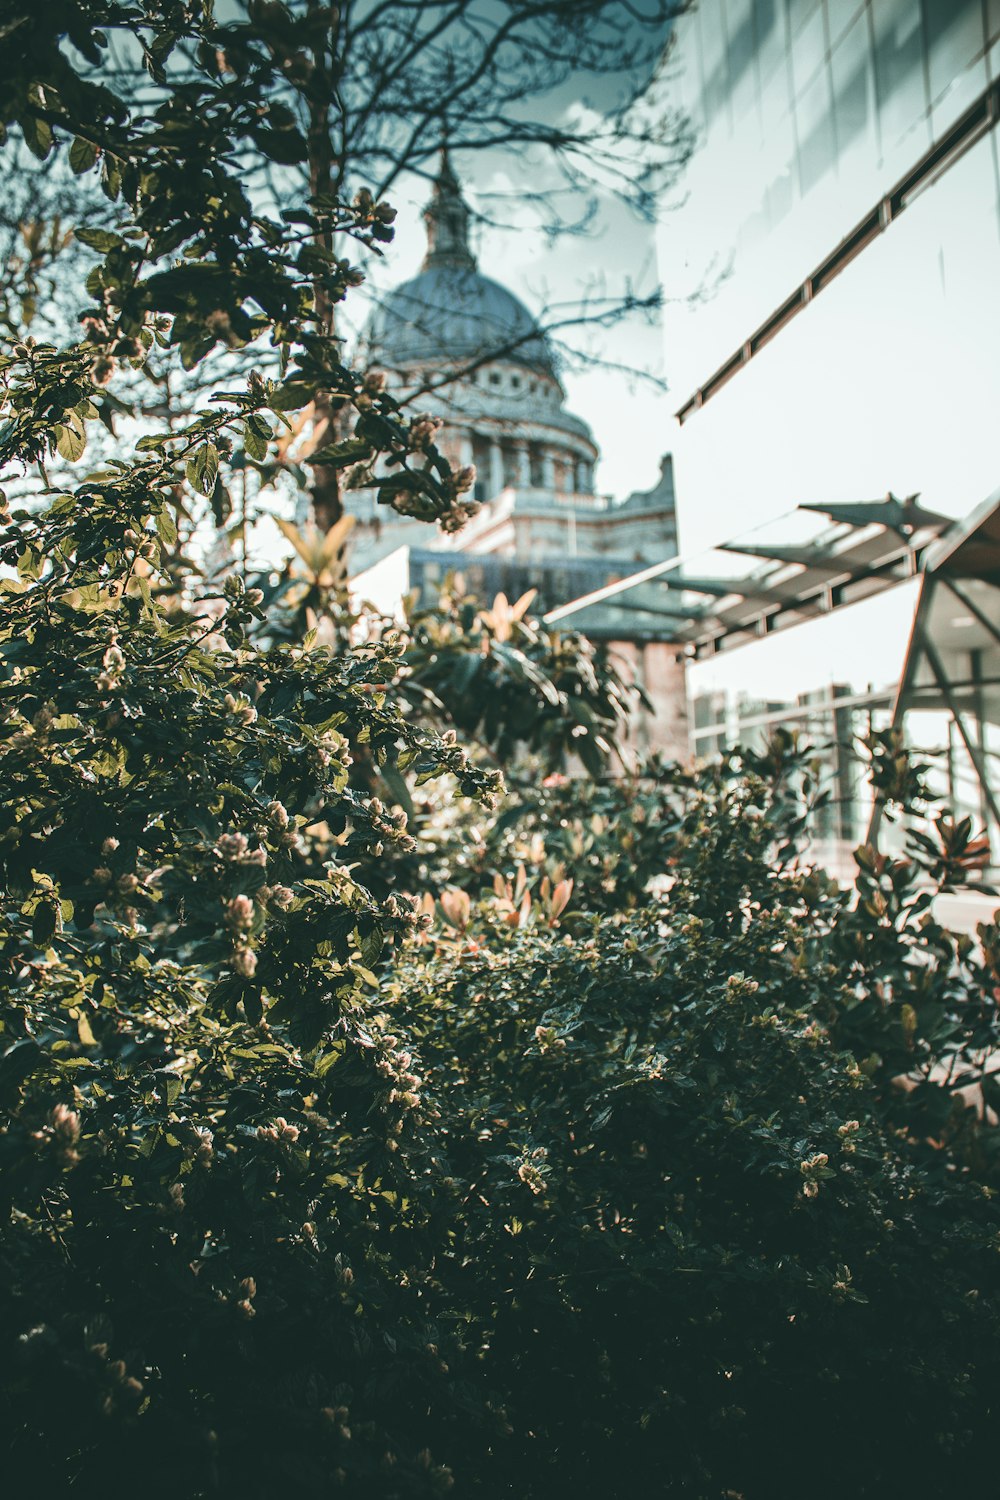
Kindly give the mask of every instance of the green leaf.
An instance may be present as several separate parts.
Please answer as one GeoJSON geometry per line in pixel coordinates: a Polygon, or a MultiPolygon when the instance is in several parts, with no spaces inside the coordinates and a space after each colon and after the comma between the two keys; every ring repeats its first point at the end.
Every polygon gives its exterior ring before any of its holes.
{"type": "Polygon", "coordinates": [[[177,528],[172,514],[168,508],[164,507],[155,515],[155,526],[160,539],[166,547],[173,547],[177,540],[177,528]]]}
{"type": "Polygon", "coordinates": [[[121,237],[108,231],[92,227],[80,226],[73,231],[77,240],[91,248],[103,253],[123,247],[124,242],[121,237]]]}
{"type": "Polygon", "coordinates": [[[86,434],[82,423],[75,413],[71,413],[69,422],[62,424],[56,424],[55,429],[57,452],[67,461],[74,462],[81,457],[86,447],[86,434]]]}
{"type": "Polygon", "coordinates": [[[308,383],[291,381],[276,389],[269,397],[269,405],[275,412],[297,410],[307,405],[313,398],[313,389],[308,383]]]}
{"type": "Polygon", "coordinates": [[[295,129],[270,130],[266,129],[259,129],[254,132],[255,142],[260,151],[271,160],[282,165],[295,165],[305,160],[307,155],[307,146],[304,137],[295,129]]]}
{"type": "Polygon", "coordinates": [[[266,458],[269,444],[273,435],[270,427],[266,420],[259,413],[251,413],[247,418],[244,430],[244,434],[246,450],[249,456],[256,461],[262,461],[266,458]]]}
{"type": "MultiPolygon", "coordinates": [[[[17,571],[20,579],[36,580],[40,577],[42,562],[41,554],[36,549],[29,546],[17,557],[17,571]]],[[[9,658],[11,654],[10,648],[6,648],[5,653],[9,658]]]]}
{"type": "Polygon", "coordinates": [[[44,160],[49,154],[54,144],[52,131],[48,122],[33,115],[27,114],[20,121],[25,141],[30,151],[39,159],[44,160]]]}
{"type": "Polygon", "coordinates": [[[80,137],[76,137],[71,145],[69,155],[69,161],[71,169],[75,174],[80,174],[88,170],[95,164],[98,154],[97,147],[91,142],[80,137]]]}
{"type": "Polygon", "coordinates": [[[101,182],[102,190],[107,198],[112,201],[116,200],[120,194],[122,185],[122,178],[121,167],[116,159],[105,154],[102,164],[101,182]]]}
{"type": "Polygon", "coordinates": [[[219,477],[212,490],[211,499],[211,506],[214,520],[217,527],[223,527],[233,512],[232,500],[229,491],[219,477]]]}
{"type": "Polygon", "coordinates": [[[32,923],[32,940],[38,948],[46,948],[55,934],[58,920],[58,910],[52,901],[46,899],[38,902],[34,911],[32,923]]]}
{"type": "Polygon", "coordinates": [[[372,457],[373,450],[370,444],[362,439],[352,438],[316,450],[306,459],[310,465],[331,468],[341,468],[372,457]]]}
{"type": "Polygon", "coordinates": [[[327,1044],[326,1048],[315,1065],[315,1070],[318,1077],[323,1078],[336,1064],[344,1054],[346,1050],[346,1044],[342,1039],[327,1044]]]}
{"type": "Polygon", "coordinates": [[[186,466],[186,477],[194,489],[206,496],[212,495],[219,473],[219,454],[213,443],[205,443],[198,449],[186,466]]]}

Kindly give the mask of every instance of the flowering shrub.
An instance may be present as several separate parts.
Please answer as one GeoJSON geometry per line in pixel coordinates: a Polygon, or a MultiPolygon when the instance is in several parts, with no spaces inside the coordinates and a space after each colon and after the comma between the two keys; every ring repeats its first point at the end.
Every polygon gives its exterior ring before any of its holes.
{"type": "Polygon", "coordinates": [[[155,557],[158,541],[146,518],[161,497],[130,477],[89,486],[37,516],[15,512],[2,547],[22,576],[5,581],[0,620],[3,745],[0,755],[0,970],[3,974],[0,1156],[5,1217],[0,1364],[4,1432],[18,1434],[12,1459],[53,1487],[72,1480],[90,1494],[109,1464],[157,1466],[149,1492],[199,1493],[216,1472],[229,1492],[272,1494],[294,1474],[341,1473],[369,1493],[439,1493],[446,1476],[403,1414],[385,1423],[385,1395],[412,1360],[415,1385],[428,1389],[443,1378],[426,1346],[437,1341],[416,1276],[425,1209],[413,1203],[401,1150],[420,1100],[416,1081],[380,1022],[375,993],[388,951],[414,923],[413,905],[390,894],[376,900],[357,873],[407,838],[403,818],[351,786],[347,726],[374,759],[420,776],[450,772],[466,795],[491,797],[497,777],[474,768],[462,749],[408,723],[385,696],[399,661],[387,645],[335,657],[328,649],[255,648],[246,631],[257,602],[233,579],[218,610],[160,600],[134,579],[135,529],[155,557]]]}
{"type": "Polygon", "coordinates": [[[473,902],[456,890],[441,897],[433,930],[407,949],[392,978],[392,1025],[409,1029],[447,1169],[464,1188],[450,1255],[437,1268],[478,1339],[484,1380],[502,1395],[506,1441],[497,1443],[484,1493],[555,1497],[584,1493],[841,1497],[905,1493],[938,1496],[987,1469],[998,1355],[1000,1223],[996,1203],[997,1130],[957,1087],[984,1078],[984,1051],[996,1056],[998,1016],[988,930],[978,945],[927,922],[911,868],[881,871],[900,899],[873,917],[867,875],[853,896],[775,851],[798,822],[793,800],[783,795],[779,757],[768,780],[735,768],[708,771],[697,791],[680,775],[679,814],[663,841],[672,884],[639,911],[592,913],[571,901],[554,921],[541,905],[513,922],[506,891],[473,902]]]}

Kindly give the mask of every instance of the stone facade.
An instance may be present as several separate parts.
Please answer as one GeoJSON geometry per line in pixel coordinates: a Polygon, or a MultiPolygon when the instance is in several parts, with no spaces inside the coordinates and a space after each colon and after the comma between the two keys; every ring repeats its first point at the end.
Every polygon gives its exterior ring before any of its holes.
{"type": "MultiPolygon", "coordinates": [[[[411,587],[451,568],[493,560],[483,575],[496,576],[498,563],[539,590],[536,608],[554,608],[583,592],[677,553],[676,516],[672,461],[666,454],[657,484],[618,503],[595,492],[595,468],[600,452],[587,424],[567,409],[553,349],[524,305],[505,288],[480,272],[469,243],[469,211],[446,156],[424,215],[429,245],[419,274],[388,293],[370,320],[361,351],[370,367],[384,372],[388,388],[411,408],[442,420],[437,443],[455,467],[476,465],[475,497],[482,507],[459,534],[431,536],[427,527],[377,504],[374,492],[360,491],[346,497],[355,521],[350,543],[351,574],[381,580],[400,571],[384,562],[401,547],[412,552],[411,587]]],[[[654,717],[637,731],[648,747],[682,753],[684,704],[682,668],[645,664],[652,648],[624,643],[622,648],[657,705],[654,717]]]]}

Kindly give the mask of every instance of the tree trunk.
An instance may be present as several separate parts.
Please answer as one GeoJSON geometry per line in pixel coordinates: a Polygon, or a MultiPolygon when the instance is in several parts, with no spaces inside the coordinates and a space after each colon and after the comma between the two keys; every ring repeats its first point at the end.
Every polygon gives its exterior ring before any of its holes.
{"type": "MultiPolygon", "coordinates": [[[[309,0],[309,10],[316,13],[328,11],[329,27],[325,43],[318,38],[314,48],[314,70],[310,95],[307,140],[310,195],[332,197],[334,192],[334,164],[331,137],[330,106],[336,87],[339,53],[339,16],[336,8],[315,0],[309,0]]],[[[339,470],[316,465],[312,470],[311,513],[320,531],[328,532],[343,514],[339,470]]],[[[339,412],[328,391],[319,391],[314,402],[314,448],[335,441],[338,435],[339,412]]],[[[316,329],[321,337],[332,340],[336,333],[336,309],[324,288],[317,283],[314,288],[316,329]]],[[[332,236],[318,233],[316,238],[328,249],[332,249],[332,236]]]]}

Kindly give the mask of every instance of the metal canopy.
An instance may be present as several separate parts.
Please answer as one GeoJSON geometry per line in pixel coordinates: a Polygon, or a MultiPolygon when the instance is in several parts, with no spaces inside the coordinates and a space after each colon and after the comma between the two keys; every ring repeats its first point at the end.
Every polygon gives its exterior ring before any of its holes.
{"type": "MultiPolygon", "coordinates": [[[[832,505],[806,504],[742,537],[731,539],[696,560],[690,574],[683,559],[668,559],[586,595],[546,617],[551,622],[574,615],[581,629],[606,636],[629,632],[628,616],[642,614],[663,620],[664,639],[696,648],[717,649],[724,640],[767,632],[909,577],[918,569],[923,553],[952,522],[946,517],[918,506],[916,495],[901,500],[889,494],[884,500],[832,505]],[[679,601],[684,594],[717,601],[714,607],[696,603],[675,611],[662,606],[663,590],[679,601]],[[758,560],[748,571],[733,567],[732,558],[758,560]]],[[[998,535],[997,565],[1000,569],[1000,539],[998,535]]]]}
{"type": "Polygon", "coordinates": [[[720,543],[719,551],[758,558],[829,575],[843,574],[845,570],[845,561],[842,555],[835,554],[832,550],[816,546],[800,547],[772,544],[764,545],[739,542],[720,543]]]}
{"type": "Polygon", "coordinates": [[[688,575],[665,574],[657,581],[668,588],[680,592],[688,592],[722,599],[731,597],[735,598],[764,600],[768,602],[791,602],[798,597],[798,591],[790,584],[776,584],[753,575],[719,579],[694,578],[688,575]]]}
{"type": "Polygon", "coordinates": [[[662,619],[666,619],[676,622],[681,630],[686,630],[695,626],[711,615],[709,611],[696,611],[674,610],[661,604],[643,602],[629,599],[627,596],[616,601],[616,608],[635,614],[646,614],[662,619]]]}
{"type": "Polygon", "coordinates": [[[919,496],[915,494],[901,500],[890,494],[880,501],[830,505],[804,504],[798,508],[827,515],[832,520],[859,527],[877,524],[906,538],[923,529],[943,530],[952,524],[953,518],[920,507],[917,503],[919,496]]]}

